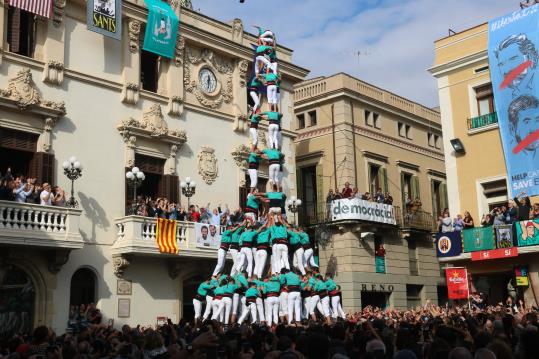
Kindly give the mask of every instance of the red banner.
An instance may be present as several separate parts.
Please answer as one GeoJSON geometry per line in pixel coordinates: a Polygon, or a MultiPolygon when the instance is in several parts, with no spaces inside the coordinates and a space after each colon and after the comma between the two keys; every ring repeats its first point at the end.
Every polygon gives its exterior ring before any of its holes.
{"type": "Polygon", "coordinates": [[[471,257],[472,261],[476,261],[485,260],[505,258],[518,256],[518,247],[512,247],[508,248],[503,248],[492,250],[483,251],[471,252],[471,257]]]}
{"type": "Polygon", "coordinates": [[[448,299],[467,299],[469,296],[468,282],[467,269],[458,267],[452,267],[450,268],[446,268],[446,279],[448,291],[448,299]]]}

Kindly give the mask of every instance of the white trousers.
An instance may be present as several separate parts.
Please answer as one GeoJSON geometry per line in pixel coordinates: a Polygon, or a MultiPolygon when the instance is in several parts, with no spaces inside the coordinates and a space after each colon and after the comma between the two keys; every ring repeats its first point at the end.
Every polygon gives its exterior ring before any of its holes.
{"type": "Polygon", "coordinates": [[[280,185],[279,180],[279,164],[270,164],[269,167],[269,180],[274,183],[280,185]]]}
{"type": "MultiPolygon", "coordinates": [[[[229,323],[232,306],[232,299],[228,297],[224,297],[219,301],[219,305],[217,313],[214,313],[215,319],[220,316],[220,320],[222,324],[228,325],[229,323]],[[224,315],[224,321],[223,318],[223,313],[224,315]]],[[[214,319],[213,316],[212,319],[214,319]]]]}
{"type": "Polygon", "coordinates": [[[291,324],[293,320],[298,323],[301,321],[301,304],[302,304],[300,292],[296,291],[295,291],[288,293],[288,304],[287,302],[288,310],[288,323],[291,324]]]}
{"type": "Polygon", "coordinates": [[[255,73],[257,76],[260,72],[260,68],[262,64],[267,66],[268,68],[272,68],[272,65],[268,58],[262,55],[260,55],[256,57],[255,69],[255,73]]]}
{"type": "Polygon", "coordinates": [[[258,92],[250,90],[250,95],[254,103],[253,108],[253,113],[256,113],[257,111],[260,107],[260,97],[258,92]]]}
{"type": "Polygon", "coordinates": [[[331,297],[332,314],[333,318],[341,317],[341,318],[345,319],[346,316],[340,304],[340,296],[338,295],[331,297]]]}
{"type": "Polygon", "coordinates": [[[258,318],[260,322],[264,322],[265,321],[265,317],[264,300],[261,298],[257,298],[256,301],[256,305],[258,313],[258,318]]]}
{"type": "Polygon", "coordinates": [[[307,320],[310,313],[310,309],[311,297],[309,296],[303,299],[303,315],[302,317],[307,320]]]}
{"type": "Polygon", "coordinates": [[[213,297],[209,296],[206,296],[206,305],[204,313],[202,318],[204,321],[209,318],[210,318],[210,314],[212,310],[212,307],[213,297]]]}
{"type": "Polygon", "coordinates": [[[279,316],[282,317],[283,317],[288,314],[288,292],[281,292],[279,296],[279,316]]]}
{"type": "Polygon", "coordinates": [[[278,317],[279,311],[279,297],[268,297],[266,300],[266,321],[269,326],[271,326],[273,322],[274,324],[278,324],[279,316],[278,317]]]}
{"type": "Polygon", "coordinates": [[[329,296],[326,295],[325,297],[320,299],[317,304],[317,309],[320,310],[318,311],[324,315],[322,316],[329,317],[330,315],[330,307],[329,302],[330,304],[330,300],[329,296]]]}
{"type": "Polygon", "coordinates": [[[199,319],[202,318],[202,302],[199,300],[195,298],[192,302],[193,302],[195,317],[195,319],[199,319]]]}
{"type": "Polygon", "coordinates": [[[268,103],[271,104],[276,104],[278,103],[277,94],[277,86],[275,85],[268,85],[267,88],[267,93],[268,103]]]}
{"type": "Polygon", "coordinates": [[[220,248],[219,247],[217,254],[218,254],[217,263],[212,275],[214,276],[222,272],[224,268],[226,256],[226,252],[224,249],[220,248]]]}
{"type": "Polygon", "coordinates": [[[232,247],[229,251],[232,257],[233,263],[231,271],[231,276],[233,276],[238,273],[237,272],[236,269],[239,257],[239,251],[236,249],[232,249],[232,247]]]}
{"type": "Polygon", "coordinates": [[[269,147],[273,149],[278,149],[279,147],[279,140],[278,135],[279,129],[279,125],[274,123],[270,123],[268,127],[268,137],[269,147]]]}
{"type": "Polygon", "coordinates": [[[293,266],[298,269],[301,273],[302,275],[306,275],[306,273],[304,265],[304,250],[301,246],[294,252],[293,261],[293,266]]]}
{"type": "Polygon", "coordinates": [[[274,262],[271,264],[273,265],[272,272],[275,273],[280,273],[282,268],[290,269],[288,258],[288,248],[286,244],[274,244],[272,247],[272,257],[274,257],[274,262]]]}
{"type": "Polygon", "coordinates": [[[240,326],[250,313],[251,319],[251,323],[253,323],[257,322],[257,307],[256,303],[250,303],[246,310],[244,311],[238,321],[238,324],[240,324],[240,326]]]}
{"type": "Polygon", "coordinates": [[[319,303],[320,299],[319,295],[314,295],[310,297],[310,301],[309,314],[312,315],[313,315],[318,303],[319,303]]]}
{"type": "Polygon", "coordinates": [[[256,251],[255,260],[255,264],[254,273],[258,278],[262,278],[263,276],[264,269],[266,264],[267,256],[267,251],[265,250],[258,250],[256,251]]]}
{"type": "Polygon", "coordinates": [[[221,304],[222,300],[223,299],[214,299],[212,302],[212,315],[211,319],[213,320],[217,320],[221,321],[219,317],[221,313],[219,312],[219,308],[221,304]]]}
{"type": "MultiPolygon", "coordinates": [[[[256,147],[258,142],[258,130],[259,129],[250,127],[249,130],[251,141],[254,147],[256,147]]],[[[251,171],[251,169],[248,170],[251,171]]]]}
{"type": "Polygon", "coordinates": [[[232,297],[232,315],[237,315],[238,313],[238,309],[240,300],[240,296],[239,293],[234,293],[232,297]]]}
{"type": "Polygon", "coordinates": [[[238,262],[237,272],[240,272],[246,269],[247,271],[248,276],[250,277],[252,276],[253,268],[253,260],[252,249],[247,247],[242,247],[240,251],[240,257],[238,261],[238,262]]]}
{"type": "Polygon", "coordinates": [[[311,248],[304,250],[304,265],[308,265],[311,269],[314,268],[318,268],[314,259],[314,252],[312,248],[311,248]]]}
{"type": "MultiPolygon", "coordinates": [[[[258,173],[257,169],[248,169],[248,173],[250,178],[250,188],[256,188],[258,183],[258,173]]],[[[254,129],[249,129],[252,130],[254,129]]]]}

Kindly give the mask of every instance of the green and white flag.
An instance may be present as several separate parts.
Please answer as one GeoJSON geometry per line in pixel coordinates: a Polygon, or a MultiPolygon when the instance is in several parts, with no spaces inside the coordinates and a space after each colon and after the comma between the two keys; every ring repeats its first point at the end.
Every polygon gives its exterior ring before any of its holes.
{"type": "Polygon", "coordinates": [[[470,252],[486,250],[491,250],[495,248],[494,243],[494,234],[492,225],[485,227],[478,227],[470,229],[463,230],[464,246],[464,252],[470,252]]]}
{"type": "Polygon", "coordinates": [[[144,50],[157,54],[164,57],[173,58],[178,30],[179,19],[174,11],[168,3],[158,0],[144,0],[148,8],[148,16],[143,47],[144,50]]]}

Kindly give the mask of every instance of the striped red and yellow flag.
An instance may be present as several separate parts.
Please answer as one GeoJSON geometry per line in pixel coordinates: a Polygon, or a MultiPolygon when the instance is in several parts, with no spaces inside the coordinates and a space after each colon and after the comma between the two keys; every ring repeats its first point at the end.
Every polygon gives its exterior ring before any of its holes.
{"type": "Polygon", "coordinates": [[[157,245],[161,253],[179,254],[179,250],[176,239],[177,220],[172,220],[157,218],[156,239],[157,245]]]}
{"type": "Polygon", "coordinates": [[[43,17],[47,18],[51,18],[52,6],[52,0],[10,0],[9,2],[10,6],[16,7],[26,11],[28,11],[43,17]]]}

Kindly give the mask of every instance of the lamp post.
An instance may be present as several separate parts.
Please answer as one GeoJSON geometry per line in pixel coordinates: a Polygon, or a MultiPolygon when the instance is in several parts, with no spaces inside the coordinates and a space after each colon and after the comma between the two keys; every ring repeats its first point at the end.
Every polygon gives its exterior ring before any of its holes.
{"type": "Polygon", "coordinates": [[[131,185],[133,186],[133,196],[132,215],[136,215],[137,201],[137,188],[141,185],[145,178],[145,174],[141,171],[140,171],[138,167],[133,167],[131,170],[126,173],[126,178],[130,184],[131,185]]]}
{"type": "Polygon", "coordinates": [[[71,156],[68,161],[64,161],[62,166],[64,170],[64,174],[71,180],[71,195],[66,204],[67,207],[74,208],[78,207],[78,203],[74,196],[74,181],[78,179],[78,178],[82,176],[82,171],[83,167],[81,163],[77,160],[75,156],[71,156]]]}
{"type": "Polygon", "coordinates": [[[297,225],[296,217],[296,213],[297,213],[302,203],[301,199],[298,199],[294,196],[292,196],[288,201],[288,210],[294,214],[294,224],[297,225]]]}
{"type": "Polygon", "coordinates": [[[196,182],[191,179],[190,177],[186,177],[185,180],[180,182],[180,185],[182,193],[186,198],[187,196],[188,204],[188,209],[190,206],[190,198],[195,194],[196,188],[196,182]]]}

